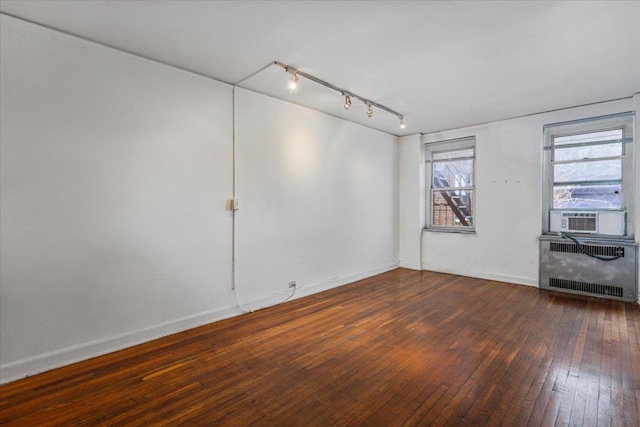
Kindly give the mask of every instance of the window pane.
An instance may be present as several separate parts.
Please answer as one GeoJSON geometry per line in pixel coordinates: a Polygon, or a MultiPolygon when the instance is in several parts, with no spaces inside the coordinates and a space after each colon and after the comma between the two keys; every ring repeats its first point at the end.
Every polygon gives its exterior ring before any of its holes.
{"type": "Polygon", "coordinates": [[[442,152],[437,152],[433,153],[433,160],[443,160],[456,158],[469,157],[474,157],[474,148],[466,148],[464,149],[454,150],[442,152]]]}
{"type": "Polygon", "coordinates": [[[467,159],[465,160],[438,161],[432,163],[433,180],[432,187],[435,188],[458,187],[468,187],[473,186],[473,169],[474,159],[467,159]]]}
{"type": "Polygon", "coordinates": [[[608,131],[603,131],[580,134],[567,136],[557,137],[553,138],[554,145],[571,144],[589,142],[600,141],[615,140],[622,139],[623,135],[622,133],[622,129],[616,129],[608,131]]]}
{"type": "Polygon", "coordinates": [[[434,190],[432,194],[432,226],[463,227],[473,227],[473,190],[434,190]]]}
{"type": "Polygon", "coordinates": [[[577,208],[584,209],[620,209],[622,205],[621,194],[621,184],[615,184],[613,185],[595,185],[573,186],[554,186],[553,195],[553,209],[573,209],[577,208]]]}
{"type": "Polygon", "coordinates": [[[554,152],[554,160],[557,161],[571,160],[590,159],[606,157],[621,156],[622,154],[622,143],[611,143],[609,144],[581,147],[557,148],[554,152]]]}
{"type": "Polygon", "coordinates": [[[554,182],[560,182],[590,181],[601,180],[620,180],[622,172],[621,159],[615,159],[613,160],[585,162],[580,162],[554,165],[554,182]]]}

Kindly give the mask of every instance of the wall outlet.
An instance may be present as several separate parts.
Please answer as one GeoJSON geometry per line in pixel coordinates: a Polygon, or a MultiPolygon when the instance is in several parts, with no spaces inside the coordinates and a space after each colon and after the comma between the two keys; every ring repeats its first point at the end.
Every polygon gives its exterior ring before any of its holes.
{"type": "Polygon", "coordinates": [[[289,288],[296,288],[297,286],[297,285],[296,281],[290,281],[289,284],[289,288]]]}
{"type": "Polygon", "coordinates": [[[228,199],[226,205],[227,210],[234,211],[240,210],[239,209],[239,203],[238,199],[228,199]]]}

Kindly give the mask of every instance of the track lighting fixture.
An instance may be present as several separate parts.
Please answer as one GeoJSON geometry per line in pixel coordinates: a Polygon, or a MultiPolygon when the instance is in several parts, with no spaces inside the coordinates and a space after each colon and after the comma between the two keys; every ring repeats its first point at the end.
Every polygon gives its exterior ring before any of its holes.
{"type": "Polygon", "coordinates": [[[348,110],[351,106],[351,99],[349,95],[345,95],[345,99],[344,108],[348,110]]]}
{"type": "Polygon", "coordinates": [[[404,116],[396,111],[395,111],[375,102],[342,89],[318,78],[289,66],[276,61],[263,68],[263,69],[271,65],[275,65],[281,67],[288,73],[292,74],[291,80],[289,83],[289,88],[294,91],[298,85],[298,81],[300,76],[338,92],[344,97],[344,103],[343,105],[346,110],[350,109],[352,102],[352,97],[363,102],[367,108],[367,115],[370,119],[373,114],[373,106],[388,113],[395,115],[400,121],[400,128],[405,129],[404,116]]]}
{"type": "Polygon", "coordinates": [[[289,87],[291,90],[295,90],[297,87],[299,78],[297,72],[294,72],[289,83],[289,87]]]}

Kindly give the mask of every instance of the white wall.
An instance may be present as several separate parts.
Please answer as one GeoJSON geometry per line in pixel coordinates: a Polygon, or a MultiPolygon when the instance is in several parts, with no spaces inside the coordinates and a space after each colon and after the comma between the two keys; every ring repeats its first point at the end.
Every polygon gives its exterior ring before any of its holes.
{"type": "MultiPolygon", "coordinates": [[[[542,127],[546,124],[633,110],[633,101],[628,99],[530,116],[472,127],[447,131],[423,136],[423,142],[428,143],[476,135],[477,146],[476,155],[476,234],[465,234],[434,232],[425,232],[422,239],[423,269],[538,286],[538,237],[541,233],[541,214],[542,127]]],[[[409,201],[401,206],[401,222],[413,213],[425,195],[424,191],[414,194],[414,199],[404,198],[409,201]]],[[[416,169],[415,162],[401,158],[400,169],[416,169]]]]}
{"type": "Polygon", "coordinates": [[[178,322],[199,315],[199,323],[225,315],[215,311],[233,308],[233,296],[230,291],[231,221],[224,204],[231,193],[231,91],[228,86],[2,16],[1,105],[1,185],[2,205],[1,242],[0,357],[3,379],[20,372],[37,370],[180,329],[178,322]]]}
{"type": "Polygon", "coordinates": [[[421,234],[425,224],[424,206],[425,198],[415,197],[425,191],[425,179],[423,166],[424,156],[423,145],[419,134],[399,137],[399,162],[401,166],[399,172],[399,203],[402,213],[399,229],[399,266],[416,270],[421,270],[420,250],[421,240],[421,234]]]}
{"type": "Polygon", "coordinates": [[[395,137],[265,96],[237,89],[236,101],[237,121],[237,196],[241,205],[237,215],[237,286],[240,303],[257,298],[262,306],[273,297],[289,294],[288,283],[294,279],[303,294],[305,288],[332,286],[375,274],[397,266],[396,238],[397,214],[397,145],[395,137]]]}
{"type": "MultiPolygon", "coordinates": [[[[231,215],[224,202],[232,196],[232,92],[230,86],[4,16],[1,20],[0,200],[0,383],[240,313],[235,304],[231,286],[231,215]]],[[[289,280],[299,281],[298,297],[395,267],[397,258],[397,138],[309,110],[239,90],[237,108],[238,186],[241,209],[238,214],[238,290],[240,301],[254,307],[281,301],[289,280]]]]}

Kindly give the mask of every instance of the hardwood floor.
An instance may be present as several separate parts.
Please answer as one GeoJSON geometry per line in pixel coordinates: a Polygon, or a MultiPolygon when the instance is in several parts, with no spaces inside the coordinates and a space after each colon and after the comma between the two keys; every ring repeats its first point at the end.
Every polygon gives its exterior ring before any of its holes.
{"type": "Polygon", "coordinates": [[[270,308],[169,336],[155,341],[0,386],[0,426],[143,425],[257,425],[300,426],[355,425],[378,426],[407,425],[521,426],[530,425],[639,426],[640,422],[640,308],[636,305],[591,298],[574,297],[520,286],[443,274],[399,269],[363,281],[270,308]]]}

